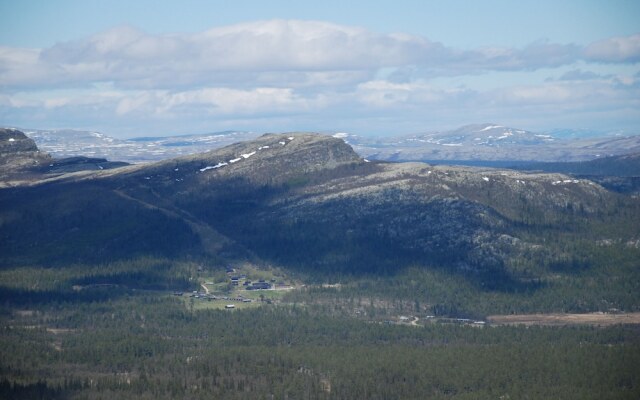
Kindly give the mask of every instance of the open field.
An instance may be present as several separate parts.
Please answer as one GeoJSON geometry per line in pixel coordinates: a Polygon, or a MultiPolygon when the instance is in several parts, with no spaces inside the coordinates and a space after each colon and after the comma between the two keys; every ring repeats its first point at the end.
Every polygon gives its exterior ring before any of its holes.
{"type": "Polygon", "coordinates": [[[640,324],[640,312],[634,312],[630,313],[618,313],[614,314],[604,313],[568,314],[562,313],[510,315],[495,315],[487,317],[487,322],[496,325],[541,325],[554,326],[577,325],[609,326],[619,324],[640,324]]]}
{"type": "Polygon", "coordinates": [[[194,310],[228,309],[227,305],[233,305],[233,309],[239,309],[254,308],[266,304],[270,304],[280,302],[285,293],[295,287],[288,285],[274,285],[275,276],[283,277],[280,275],[273,275],[271,271],[259,270],[243,264],[242,270],[235,270],[227,273],[228,277],[224,281],[217,280],[213,277],[207,277],[201,281],[200,287],[203,291],[195,292],[188,296],[183,297],[183,301],[188,308],[194,310]],[[254,280],[260,278],[263,282],[269,280],[270,289],[248,290],[244,282],[250,283],[249,274],[254,280]],[[242,278],[236,278],[236,285],[231,284],[230,276],[242,276],[242,278]]]}

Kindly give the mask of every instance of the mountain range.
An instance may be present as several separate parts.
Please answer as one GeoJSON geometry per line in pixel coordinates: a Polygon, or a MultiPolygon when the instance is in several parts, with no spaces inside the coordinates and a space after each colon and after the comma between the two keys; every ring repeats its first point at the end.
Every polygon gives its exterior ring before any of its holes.
{"type": "MultiPolygon", "coordinates": [[[[511,165],[508,163],[538,161],[549,162],[585,161],[602,157],[640,152],[640,135],[626,136],[616,132],[607,133],[579,130],[556,130],[544,133],[540,133],[488,123],[463,126],[453,130],[377,138],[340,132],[331,132],[327,134],[343,139],[361,156],[371,160],[406,161],[455,162],[464,164],[511,165]]],[[[117,139],[98,132],[67,130],[38,130],[28,129],[24,132],[43,150],[56,157],[88,156],[132,163],[156,161],[220,148],[236,142],[254,139],[260,135],[254,132],[230,131],[203,134],[162,137],[142,137],[130,139],[117,139]]]]}
{"type": "MultiPolygon", "coordinates": [[[[486,287],[513,288],[529,284],[542,267],[550,265],[575,265],[577,255],[566,247],[578,238],[593,244],[606,240],[633,244],[640,240],[634,199],[613,193],[593,181],[556,173],[540,173],[500,169],[373,161],[362,158],[342,138],[308,133],[269,134],[211,151],[150,163],[71,172],[33,169],[41,155],[24,146],[24,157],[35,157],[27,175],[5,178],[0,193],[0,249],[2,265],[49,264],[118,260],[147,255],[180,258],[206,258],[222,265],[240,260],[261,265],[277,265],[311,274],[344,274],[391,273],[407,265],[428,264],[466,275],[486,287]]],[[[21,132],[3,130],[3,151],[12,152],[8,140],[30,142],[21,132]]]]}
{"type": "Polygon", "coordinates": [[[348,134],[338,134],[354,146],[358,153],[369,159],[403,161],[452,162],[490,164],[494,162],[502,163],[530,161],[551,162],[584,161],[608,156],[632,153],[640,151],[640,136],[623,136],[618,134],[601,136],[596,136],[592,133],[584,136],[579,136],[573,132],[540,133],[488,123],[463,126],[454,130],[433,132],[372,140],[348,134]]]}
{"type": "Polygon", "coordinates": [[[33,139],[39,148],[53,156],[60,158],[79,156],[97,157],[132,163],[156,161],[188,154],[198,153],[228,145],[240,141],[252,139],[259,135],[255,133],[239,131],[229,131],[206,134],[163,137],[144,137],[128,139],[117,139],[99,132],[74,130],[41,130],[29,129],[24,131],[29,138],[33,139]]]}

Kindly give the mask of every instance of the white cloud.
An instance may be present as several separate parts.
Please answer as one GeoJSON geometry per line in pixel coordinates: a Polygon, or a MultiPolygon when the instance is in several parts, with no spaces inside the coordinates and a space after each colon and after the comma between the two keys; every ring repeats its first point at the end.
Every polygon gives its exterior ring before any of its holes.
{"type": "Polygon", "coordinates": [[[640,101],[640,90],[636,87],[625,87],[619,84],[619,78],[614,77],[607,80],[601,79],[597,80],[565,81],[548,82],[542,85],[523,85],[510,87],[485,93],[486,97],[494,99],[494,103],[502,107],[515,109],[525,114],[535,109],[551,114],[573,111],[587,112],[597,110],[607,110],[624,109],[637,106],[640,101]]]}
{"type": "Polygon", "coordinates": [[[544,104],[564,102],[576,96],[576,92],[569,87],[561,85],[545,84],[546,85],[534,86],[522,86],[510,88],[503,92],[503,98],[506,102],[514,104],[544,104]]]}
{"type": "Polygon", "coordinates": [[[123,97],[117,104],[116,112],[119,116],[151,114],[169,116],[200,114],[220,116],[231,116],[254,115],[266,113],[274,114],[303,112],[312,108],[316,109],[323,106],[321,96],[314,98],[306,98],[297,94],[291,89],[269,88],[257,88],[250,90],[241,90],[226,88],[204,88],[195,90],[177,92],[159,91],[143,91],[133,95],[123,97]]]}
{"type": "MultiPolygon", "coordinates": [[[[328,77],[342,79],[346,77],[363,75],[361,71],[371,71],[383,66],[398,66],[418,61],[428,56],[434,50],[443,47],[424,38],[405,35],[379,35],[363,29],[313,21],[298,21],[272,20],[216,28],[197,34],[163,35],[150,35],[127,26],[118,27],[82,40],[58,44],[33,55],[28,63],[15,64],[11,57],[0,52],[0,65],[6,64],[7,70],[30,69],[39,71],[31,80],[17,78],[12,74],[0,74],[0,83],[7,86],[42,85],[49,82],[80,85],[98,81],[116,81],[121,85],[139,85],[158,88],[169,88],[178,85],[194,85],[218,83],[235,76],[256,81],[265,80],[277,75],[286,81],[288,73],[298,80],[303,73],[308,78],[328,77]]],[[[13,48],[14,53],[23,51],[13,48]]]]}
{"type": "Polygon", "coordinates": [[[379,34],[362,28],[317,21],[270,20],[221,27],[194,34],[149,34],[124,25],[77,41],[56,44],[48,49],[24,49],[0,47],[0,115],[2,122],[17,125],[32,118],[78,121],[140,126],[156,123],[162,129],[171,129],[163,122],[175,120],[174,132],[189,126],[201,126],[209,121],[228,127],[239,121],[244,125],[297,120],[314,126],[297,126],[302,129],[331,125],[331,121],[389,120],[388,128],[381,126],[376,129],[394,129],[401,120],[406,129],[415,121],[430,122],[446,116],[451,120],[466,120],[477,114],[481,120],[502,120],[499,115],[530,112],[538,118],[565,110],[583,110],[621,108],[637,104],[640,96],[635,64],[640,60],[640,35],[607,39],[585,46],[539,41],[519,49],[495,46],[464,50],[454,49],[420,36],[399,33],[379,34]],[[541,75],[561,77],[543,82],[529,77],[536,69],[541,75]],[[516,71],[518,82],[505,79],[505,71],[516,71]],[[619,70],[611,71],[610,62],[624,65],[619,70]]]}
{"type": "Polygon", "coordinates": [[[603,79],[609,76],[602,76],[594,72],[590,71],[584,71],[580,69],[575,69],[566,72],[557,79],[560,80],[568,81],[579,80],[586,80],[603,79]]]}
{"type": "Polygon", "coordinates": [[[593,61],[611,63],[636,63],[640,62],[640,34],[623,37],[615,37],[595,42],[586,47],[584,51],[586,59],[593,61]]]}
{"type": "Polygon", "coordinates": [[[462,54],[459,63],[459,68],[463,68],[469,71],[488,70],[502,71],[519,70],[532,70],[542,68],[555,67],[573,63],[578,59],[579,51],[579,47],[575,45],[561,45],[543,41],[530,44],[522,49],[488,47],[466,52],[462,54]]]}
{"type": "Polygon", "coordinates": [[[437,87],[425,81],[418,81],[407,83],[398,83],[382,80],[375,80],[358,85],[356,92],[356,96],[359,103],[376,108],[413,108],[421,108],[427,106],[431,107],[436,106],[440,107],[445,106],[450,106],[454,104],[461,105],[467,101],[463,98],[473,96],[472,92],[466,89],[437,87]]]}
{"type": "MultiPolygon", "coordinates": [[[[151,35],[128,26],[120,26],[84,39],[57,44],[50,48],[38,50],[28,49],[0,48],[0,85],[6,88],[82,85],[105,81],[115,81],[118,86],[154,89],[170,89],[228,84],[236,87],[243,82],[287,86],[288,81],[302,81],[304,85],[321,84],[360,83],[363,76],[372,74],[380,68],[404,68],[412,66],[429,70],[438,75],[478,73],[483,71],[528,70],[569,64],[583,57],[580,46],[537,42],[521,49],[490,47],[460,51],[420,36],[405,34],[379,34],[361,28],[318,21],[268,20],[221,27],[194,34],[151,35]]],[[[614,38],[592,44],[584,50],[585,58],[621,62],[637,61],[640,54],[640,35],[621,38],[614,38]]]]}

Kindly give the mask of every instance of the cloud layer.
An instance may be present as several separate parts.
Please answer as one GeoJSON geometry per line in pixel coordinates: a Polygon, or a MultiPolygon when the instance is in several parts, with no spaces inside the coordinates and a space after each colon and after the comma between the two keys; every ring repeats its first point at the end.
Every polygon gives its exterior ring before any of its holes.
{"type": "MultiPolygon", "coordinates": [[[[214,124],[260,120],[289,118],[289,125],[296,125],[295,120],[312,124],[333,117],[338,124],[348,121],[347,110],[363,121],[369,113],[377,117],[387,111],[391,120],[409,117],[408,113],[429,107],[455,117],[457,107],[461,115],[469,115],[463,108],[498,119],[501,109],[532,107],[537,110],[544,106],[581,105],[584,110],[598,107],[598,98],[611,104],[636,104],[638,97],[638,75],[600,74],[583,70],[584,66],[636,69],[640,59],[640,35],[608,38],[583,46],[540,41],[521,48],[489,47],[466,50],[455,49],[420,36],[397,33],[380,34],[361,28],[318,21],[268,20],[215,28],[200,33],[152,35],[128,26],[120,26],[84,39],[58,44],[45,49],[0,48],[0,116],[4,123],[23,124],[27,114],[45,121],[53,115],[63,116],[62,120],[91,124],[91,115],[96,115],[95,125],[103,127],[106,120],[119,119],[121,124],[157,126],[171,119],[177,123],[186,118],[201,118],[214,124]],[[501,73],[522,73],[524,82],[506,87],[494,78],[501,73]],[[525,74],[542,70],[559,71],[545,81],[537,82],[525,74]],[[474,90],[474,81],[486,88],[489,74],[495,81],[492,89],[474,90]],[[433,83],[440,79],[462,79],[463,84],[447,85],[433,83]]],[[[540,111],[530,118],[538,118],[545,115],[540,111]]]]}

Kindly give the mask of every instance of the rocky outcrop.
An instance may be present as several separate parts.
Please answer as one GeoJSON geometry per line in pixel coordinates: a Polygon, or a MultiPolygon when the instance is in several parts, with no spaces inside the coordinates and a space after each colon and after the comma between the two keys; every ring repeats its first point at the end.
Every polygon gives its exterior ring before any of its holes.
{"type": "Polygon", "coordinates": [[[13,129],[3,127],[0,131],[0,179],[5,179],[14,175],[27,173],[36,168],[44,165],[51,160],[49,155],[39,151],[34,141],[26,136],[23,132],[13,129]]]}

